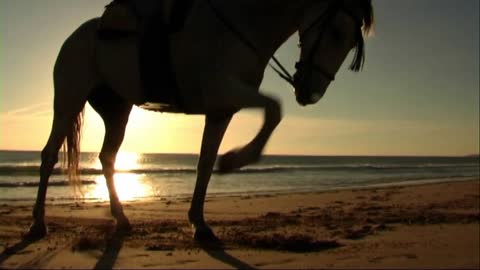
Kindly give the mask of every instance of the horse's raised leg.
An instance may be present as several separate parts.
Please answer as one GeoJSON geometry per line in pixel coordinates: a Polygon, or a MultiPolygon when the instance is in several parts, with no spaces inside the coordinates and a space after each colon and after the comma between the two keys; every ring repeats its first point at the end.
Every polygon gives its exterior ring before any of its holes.
{"type": "Polygon", "coordinates": [[[38,239],[44,237],[47,233],[47,229],[44,218],[45,214],[45,202],[49,178],[55,165],[58,161],[58,152],[66,136],[69,129],[71,129],[74,118],[68,114],[61,114],[55,111],[51,132],[47,143],[41,153],[40,179],[35,206],[33,209],[33,215],[34,221],[26,237],[33,239],[38,239]]]}
{"type": "Polygon", "coordinates": [[[218,165],[220,173],[229,173],[245,166],[259,161],[263,150],[271,135],[281,119],[281,115],[280,112],[274,104],[271,108],[266,108],[265,113],[265,121],[259,133],[245,146],[239,149],[232,150],[223,155],[220,160],[218,165]]]}
{"type": "Polygon", "coordinates": [[[105,131],[104,141],[102,147],[99,157],[102,166],[102,170],[106,181],[109,194],[111,212],[117,223],[116,227],[118,232],[127,232],[131,230],[131,226],[129,221],[124,212],[115,188],[114,179],[115,168],[114,168],[116,156],[124,138],[127,122],[132,106],[117,96],[111,91],[106,90],[100,94],[95,93],[89,98],[89,102],[92,106],[100,115],[104,121],[105,131]],[[104,93],[108,91],[108,94],[104,93]]]}
{"type": "Polygon", "coordinates": [[[214,165],[218,150],[226,129],[231,119],[231,115],[227,115],[219,117],[206,115],[205,124],[200,155],[197,167],[197,177],[196,184],[188,216],[194,232],[194,239],[201,241],[216,241],[217,239],[212,231],[205,222],[204,217],[204,203],[207,189],[214,165]]]}
{"type": "Polygon", "coordinates": [[[259,133],[255,136],[253,140],[243,147],[229,152],[222,156],[218,165],[220,173],[228,173],[247,165],[258,161],[265,146],[274,130],[280,122],[282,117],[281,107],[278,101],[273,98],[264,95],[240,83],[232,84],[232,90],[225,95],[219,94],[222,106],[233,108],[260,108],[264,110],[264,122],[259,133]]]}

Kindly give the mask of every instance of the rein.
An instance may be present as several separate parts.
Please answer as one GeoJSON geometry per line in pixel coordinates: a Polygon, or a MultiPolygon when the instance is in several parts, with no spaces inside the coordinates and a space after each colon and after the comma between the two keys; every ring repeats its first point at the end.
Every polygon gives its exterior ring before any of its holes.
{"type": "MultiPolygon", "coordinates": [[[[246,45],[260,58],[260,56],[256,47],[253,42],[252,42],[239,30],[213,5],[212,0],[207,0],[208,5],[212,10],[217,18],[234,34],[246,45]]],[[[276,67],[269,62],[269,66],[276,72],[278,76],[285,80],[288,83],[294,87],[294,78],[281,63],[274,55],[272,58],[277,67],[276,67]]]]}
{"type": "MultiPolygon", "coordinates": [[[[232,23],[213,5],[212,0],[206,0],[209,6],[219,20],[235,35],[246,45],[260,58],[258,50],[252,41],[251,41],[232,23]]],[[[306,67],[321,73],[328,79],[331,81],[335,81],[335,76],[313,62],[313,56],[322,38],[323,31],[316,40],[312,50],[307,58],[308,62],[304,62],[300,61],[296,63],[295,68],[299,70],[306,67]]],[[[336,2],[330,6],[324,14],[318,17],[301,35],[301,36],[312,29],[316,25],[320,23],[323,26],[329,22],[330,17],[337,13],[333,11],[343,9],[349,15],[355,18],[347,8],[342,7],[342,2],[336,2]]],[[[295,88],[295,79],[274,55],[273,54],[272,59],[275,65],[270,62],[268,65],[276,72],[278,76],[295,88]]],[[[302,37],[299,38],[302,40],[302,37]]]]}

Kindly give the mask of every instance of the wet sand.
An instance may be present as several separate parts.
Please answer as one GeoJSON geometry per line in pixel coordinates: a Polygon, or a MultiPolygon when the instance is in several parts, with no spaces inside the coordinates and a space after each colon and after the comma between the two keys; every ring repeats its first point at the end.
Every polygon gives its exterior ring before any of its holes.
{"type": "Polygon", "coordinates": [[[46,212],[49,235],[42,240],[31,242],[21,239],[31,223],[31,203],[7,203],[0,206],[0,268],[184,268],[221,269],[240,268],[244,269],[303,268],[480,268],[480,180],[468,181],[418,185],[309,193],[219,197],[209,198],[206,204],[206,218],[219,238],[223,241],[223,247],[202,246],[192,241],[192,233],[186,218],[189,201],[184,199],[124,203],[124,209],[134,228],[131,234],[124,236],[114,235],[114,222],[110,215],[108,203],[47,204],[46,212]]]}

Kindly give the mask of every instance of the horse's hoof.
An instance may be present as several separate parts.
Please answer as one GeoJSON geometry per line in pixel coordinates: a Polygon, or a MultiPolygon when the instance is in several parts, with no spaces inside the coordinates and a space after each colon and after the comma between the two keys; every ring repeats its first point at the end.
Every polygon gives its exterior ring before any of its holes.
{"type": "Polygon", "coordinates": [[[231,173],[236,170],[248,165],[256,163],[260,160],[261,155],[261,151],[256,151],[249,149],[247,150],[243,149],[238,150],[233,150],[225,154],[219,159],[218,164],[218,172],[221,174],[231,173]]]}
{"type": "Polygon", "coordinates": [[[24,239],[29,240],[38,240],[44,238],[47,234],[47,228],[45,224],[46,223],[40,222],[41,223],[34,222],[34,224],[30,227],[29,231],[24,237],[24,239]]]}
{"type": "Polygon", "coordinates": [[[131,233],[133,229],[129,221],[127,219],[126,221],[118,222],[116,226],[115,233],[118,234],[122,235],[126,235],[131,233]]]}
{"type": "Polygon", "coordinates": [[[196,242],[203,246],[205,246],[211,248],[218,248],[222,246],[222,243],[220,239],[216,237],[216,236],[211,229],[207,226],[207,227],[198,228],[194,228],[194,232],[193,237],[196,242]]]}

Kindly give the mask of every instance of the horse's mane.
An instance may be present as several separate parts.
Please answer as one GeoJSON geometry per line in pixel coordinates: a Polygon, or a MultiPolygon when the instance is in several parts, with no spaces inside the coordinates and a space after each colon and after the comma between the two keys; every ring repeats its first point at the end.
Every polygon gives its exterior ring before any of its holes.
{"type": "Polygon", "coordinates": [[[355,55],[351,65],[350,64],[350,69],[356,72],[360,71],[363,67],[365,60],[365,45],[364,36],[368,36],[373,28],[374,24],[374,13],[373,9],[372,0],[359,0],[357,3],[360,10],[363,16],[362,20],[363,24],[362,29],[358,31],[357,43],[355,47],[355,55]]]}

